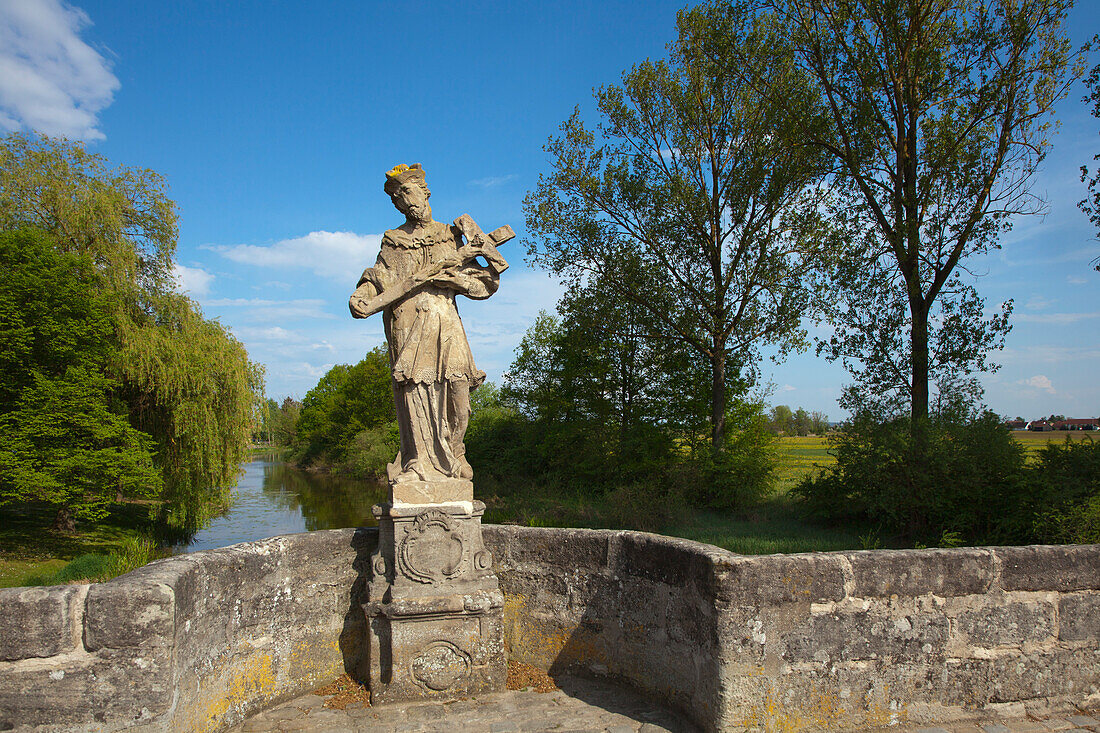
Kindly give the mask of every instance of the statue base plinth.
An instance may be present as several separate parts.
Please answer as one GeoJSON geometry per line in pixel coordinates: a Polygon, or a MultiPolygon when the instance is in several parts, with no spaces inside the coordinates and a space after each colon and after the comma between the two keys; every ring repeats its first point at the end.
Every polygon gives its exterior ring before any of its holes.
{"type": "Polygon", "coordinates": [[[427,699],[444,701],[505,689],[506,665],[503,636],[503,597],[492,569],[492,557],[483,544],[480,521],[485,504],[456,500],[452,503],[409,505],[396,502],[373,507],[379,523],[379,544],[371,562],[372,576],[363,608],[369,629],[369,685],[373,705],[427,699]]]}

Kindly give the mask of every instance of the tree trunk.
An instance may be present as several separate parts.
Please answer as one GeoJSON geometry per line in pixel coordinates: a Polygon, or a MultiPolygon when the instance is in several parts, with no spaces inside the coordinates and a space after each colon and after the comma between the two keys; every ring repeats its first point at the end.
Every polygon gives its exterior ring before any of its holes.
{"type": "Polygon", "coordinates": [[[715,348],[711,361],[712,371],[711,410],[712,436],[712,452],[717,455],[722,449],[726,425],[726,357],[723,349],[715,348]]]}
{"type": "Polygon", "coordinates": [[[929,365],[928,326],[927,311],[922,307],[911,308],[912,325],[911,331],[911,424],[915,438],[929,416],[929,365]]]}
{"type": "Polygon", "coordinates": [[[61,507],[56,516],[52,528],[56,531],[68,534],[75,532],[76,528],[75,521],[68,507],[61,507]]]}

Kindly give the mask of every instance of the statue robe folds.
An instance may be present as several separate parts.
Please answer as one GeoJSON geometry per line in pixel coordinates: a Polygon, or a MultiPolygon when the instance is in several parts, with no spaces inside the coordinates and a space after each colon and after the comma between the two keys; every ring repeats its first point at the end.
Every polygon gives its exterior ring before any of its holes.
{"type": "MultiPolygon", "coordinates": [[[[460,293],[474,299],[488,299],[499,287],[499,272],[474,262],[452,269],[459,275],[457,289],[427,283],[384,309],[382,317],[388,345],[401,446],[398,456],[388,467],[390,481],[430,481],[449,478],[470,479],[473,473],[465,457],[464,437],[469,417],[469,392],[482,383],[486,374],[476,368],[454,298],[460,293]]],[[[376,265],[364,271],[357,292],[367,298],[383,293],[386,289],[442,260],[456,257],[461,234],[449,225],[433,221],[414,235],[399,229],[386,230],[376,265]]]]}

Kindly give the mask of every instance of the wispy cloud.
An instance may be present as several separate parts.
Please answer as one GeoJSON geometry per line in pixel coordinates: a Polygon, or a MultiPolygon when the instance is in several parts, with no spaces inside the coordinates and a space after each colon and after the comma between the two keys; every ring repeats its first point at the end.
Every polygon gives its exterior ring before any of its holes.
{"type": "Polygon", "coordinates": [[[1050,394],[1057,394],[1050,379],[1044,375],[1035,375],[1031,377],[1017,382],[1017,384],[1048,392],[1050,394]]]}
{"type": "Polygon", "coordinates": [[[1070,347],[1047,345],[1034,345],[1021,348],[1005,348],[998,360],[1007,363],[1059,363],[1084,360],[1091,361],[1100,360],[1100,346],[1094,345],[1070,347]]]}
{"type": "Polygon", "coordinates": [[[203,245],[203,249],[211,250],[234,262],[261,267],[296,268],[308,270],[319,276],[331,279],[346,285],[350,282],[352,286],[363,268],[373,265],[380,247],[381,234],[359,234],[352,232],[315,231],[301,237],[282,240],[267,246],[246,244],[232,245],[203,245]]]}
{"type": "Polygon", "coordinates": [[[243,298],[222,298],[203,301],[204,308],[212,309],[219,308],[240,308],[239,317],[245,321],[260,322],[281,322],[306,319],[332,319],[336,317],[325,310],[326,301],[319,299],[296,299],[282,301],[278,300],[243,298]]]}
{"type": "Polygon", "coordinates": [[[173,274],[178,292],[189,294],[195,298],[203,297],[209,293],[210,285],[215,276],[203,269],[184,266],[177,263],[173,265],[173,274]]]}
{"type": "Polygon", "coordinates": [[[500,186],[519,177],[515,174],[509,174],[500,176],[493,176],[471,180],[469,185],[487,189],[500,186]]]}
{"type": "Polygon", "coordinates": [[[92,23],[86,12],[56,0],[0,0],[0,128],[12,131],[24,128],[47,134],[87,140],[104,139],[104,135],[98,128],[98,114],[111,103],[120,85],[103,56],[80,38],[80,32],[92,23]]]}
{"type": "Polygon", "coordinates": [[[1067,276],[1067,283],[1074,285],[1078,285],[1087,284],[1087,279],[1076,276],[1067,276]]]}
{"type": "Polygon", "coordinates": [[[1100,317],[1100,312],[1086,312],[1084,313],[1064,313],[1030,314],[1022,313],[1014,316],[1015,321],[1022,322],[1048,324],[1070,324],[1085,320],[1094,319],[1100,317]]]}
{"type": "Polygon", "coordinates": [[[1030,298],[1024,306],[1024,308],[1031,310],[1043,310],[1048,308],[1052,305],[1052,301],[1041,295],[1035,295],[1030,298]]]}
{"type": "Polygon", "coordinates": [[[784,392],[795,391],[797,388],[789,384],[785,384],[778,388],[778,392],[784,392]]]}

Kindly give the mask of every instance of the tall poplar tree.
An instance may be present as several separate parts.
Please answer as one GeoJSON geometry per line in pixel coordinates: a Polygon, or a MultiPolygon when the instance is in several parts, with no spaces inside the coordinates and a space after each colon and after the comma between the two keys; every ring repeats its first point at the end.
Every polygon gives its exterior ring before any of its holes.
{"type": "Polygon", "coordinates": [[[619,299],[637,312],[645,338],[675,341],[696,354],[709,367],[711,440],[714,451],[723,450],[731,384],[744,381],[739,368],[752,369],[759,345],[775,342],[783,349],[801,343],[800,320],[810,301],[802,279],[818,253],[812,241],[822,168],[818,157],[795,140],[796,118],[813,105],[808,84],[782,51],[782,37],[771,27],[736,9],[707,7],[678,14],[678,37],[665,60],[643,62],[624,73],[621,84],[600,88],[595,96],[602,121],[592,130],[576,111],[546,145],[551,167],[524,201],[534,262],[564,277],[573,289],[598,279],[610,298],[619,299]],[[786,96],[782,105],[760,93],[740,77],[744,73],[786,96]],[[734,55],[752,60],[743,70],[731,67],[734,55]],[[724,23],[713,22],[713,13],[722,14],[724,23]]]}
{"type": "MultiPolygon", "coordinates": [[[[830,274],[833,291],[827,306],[837,333],[821,348],[828,358],[844,360],[857,382],[845,395],[848,408],[878,407],[894,415],[907,407],[915,439],[929,415],[930,383],[938,383],[942,397],[977,388],[971,374],[991,367],[986,354],[1002,344],[1012,304],[986,316],[984,301],[967,279],[978,257],[995,248],[1017,215],[1042,213],[1045,204],[1033,188],[1034,175],[1050,146],[1053,107],[1081,71],[1063,27],[1072,0],[776,0],[763,3],[787,32],[799,66],[808,74],[824,107],[825,125],[807,121],[801,131],[804,140],[831,157],[840,205],[831,210],[833,220],[854,246],[830,274]]],[[[772,86],[767,96],[781,102],[786,91],[772,86]]]]}

